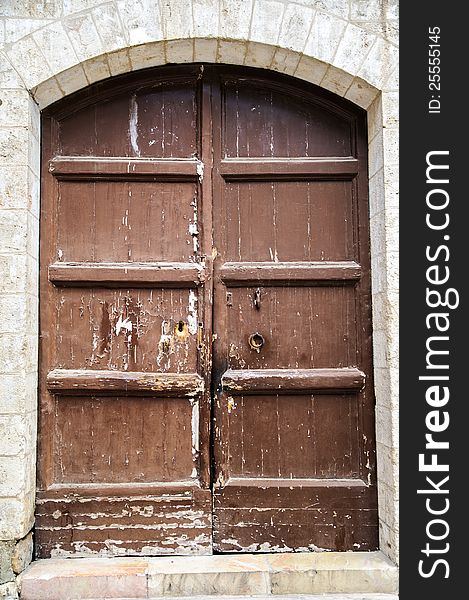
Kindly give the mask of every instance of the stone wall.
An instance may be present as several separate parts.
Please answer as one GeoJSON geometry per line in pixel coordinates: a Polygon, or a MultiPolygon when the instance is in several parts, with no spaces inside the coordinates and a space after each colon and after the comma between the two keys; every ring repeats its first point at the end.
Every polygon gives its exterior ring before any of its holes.
{"type": "Polygon", "coordinates": [[[381,550],[397,562],[398,360],[398,228],[397,221],[398,139],[397,0],[142,0],[1,0],[0,5],[0,558],[0,590],[5,589],[29,556],[34,502],[37,404],[38,244],[40,109],[88,84],[118,74],[160,64],[200,61],[249,65],[280,71],[317,84],[347,98],[368,110],[374,342],[381,550]],[[13,557],[22,554],[22,562],[13,557]]]}

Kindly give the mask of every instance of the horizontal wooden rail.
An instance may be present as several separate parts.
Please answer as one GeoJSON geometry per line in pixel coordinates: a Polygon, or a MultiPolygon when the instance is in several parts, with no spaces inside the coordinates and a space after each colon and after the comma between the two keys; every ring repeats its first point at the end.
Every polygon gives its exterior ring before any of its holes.
{"type": "Polygon", "coordinates": [[[221,160],[220,173],[225,179],[237,180],[246,179],[262,179],[271,180],[279,179],[318,178],[335,178],[340,177],[351,178],[358,173],[358,160],[352,157],[330,157],[326,158],[251,158],[234,158],[221,160]]]}
{"type": "Polygon", "coordinates": [[[305,285],[313,283],[325,283],[334,282],[353,283],[361,278],[361,266],[353,261],[319,261],[317,262],[227,262],[220,268],[220,275],[223,282],[228,286],[263,285],[268,286],[295,284],[305,285]]]}
{"type": "Polygon", "coordinates": [[[203,275],[203,266],[196,263],[173,263],[169,262],[149,263],[116,263],[60,262],[49,265],[49,281],[58,286],[110,286],[114,287],[131,286],[138,286],[187,287],[192,287],[201,283],[203,275]]]}
{"type": "Polygon", "coordinates": [[[131,179],[138,178],[184,180],[196,180],[199,174],[201,162],[196,159],[168,159],[134,158],[81,157],[59,156],[49,161],[49,172],[60,179],[111,179],[116,178],[131,179]]]}
{"type": "Polygon", "coordinates": [[[222,383],[223,389],[231,394],[238,395],[265,393],[277,394],[282,393],[293,393],[336,392],[356,392],[363,388],[365,381],[365,374],[357,368],[344,368],[294,369],[257,369],[227,370],[222,377],[222,383]]]}
{"type": "Polygon", "coordinates": [[[333,478],[280,478],[230,477],[226,482],[224,487],[247,487],[276,488],[292,488],[292,486],[297,486],[302,488],[315,487],[347,487],[364,488],[369,487],[367,483],[361,479],[343,478],[345,479],[333,478]]]}
{"type": "Polygon", "coordinates": [[[73,393],[77,394],[91,392],[107,394],[111,393],[144,392],[153,394],[157,396],[194,396],[203,391],[203,380],[197,373],[163,373],[129,372],[102,370],[81,370],[55,369],[47,374],[47,386],[50,391],[57,393],[73,393]]]}

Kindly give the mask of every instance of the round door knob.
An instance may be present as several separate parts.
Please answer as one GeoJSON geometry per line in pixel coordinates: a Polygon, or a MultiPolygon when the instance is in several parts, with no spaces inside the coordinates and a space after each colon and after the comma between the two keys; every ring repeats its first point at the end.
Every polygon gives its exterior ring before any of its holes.
{"type": "Polygon", "coordinates": [[[256,333],[251,334],[248,339],[249,347],[259,353],[261,349],[264,345],[265,341],[262,335],[261,334],[256,332],[256,333]]]}

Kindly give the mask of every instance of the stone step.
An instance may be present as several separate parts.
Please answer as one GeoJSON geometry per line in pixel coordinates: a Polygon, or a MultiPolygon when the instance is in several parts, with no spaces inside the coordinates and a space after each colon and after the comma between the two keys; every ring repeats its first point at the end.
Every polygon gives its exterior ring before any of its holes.
{"type": "MultiPolygon", "coordinates": [[[[194,597],[235,595],[239,597],[255,596],[275,598],[298,594],[317,596],[323,594],[360,594],[355,600],[362,600],[364,594],[373,594],[365,600],[381,600],[379,594],[397,594],[397,568],[381,552],[357,553],[324,553],[274,554],[257,554],[165,557],[44,559],[32,563],[19,578],[21,600],[87,600],[160,599],[194,597]]],[[[335,600],[330,596],[326,596],[326,600],[335,600]]]]}
{"type": "MultiPolygon", "coordinates": [[[[306,595],[302,594],[286,595],[282,594],[281,596],[265,595],[234,596],[216,595],[192,596],[178,597],[177,600],[264,600],[399,600],[398,595],[390,594],[334,594],[306,595]]],[[[165,597],[158,597],[151,600],[170,600],[167,596],[165,597]]],[[[117,600],[148,600],[145,598],[133,599],[129,598],[117,600]]],[[[95,598],[91,600],[104,600],[100,598],[95,598]]]]}

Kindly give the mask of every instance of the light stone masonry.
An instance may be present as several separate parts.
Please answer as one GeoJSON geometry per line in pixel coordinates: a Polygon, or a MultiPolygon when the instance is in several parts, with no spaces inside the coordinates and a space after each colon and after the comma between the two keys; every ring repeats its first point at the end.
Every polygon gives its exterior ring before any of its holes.
{"type": "Polygon", "coordinates": [[[40,110],[59,99],[94,82],[119,74],[168,63],[221,62],[259,67],[283,72],[327,89],[354,102],[368,112],[373,313],[380,535],[381,550],[393,561],[397,562],[398,524],[398,228],[397,224],[398,140],[398,0],[3,0],[0,4],[0,562],[0,597],[16,597],[15,576],[30,560],[31,537],[29,533],[34,521],[38,303],[38,271],[40,110]]]}

